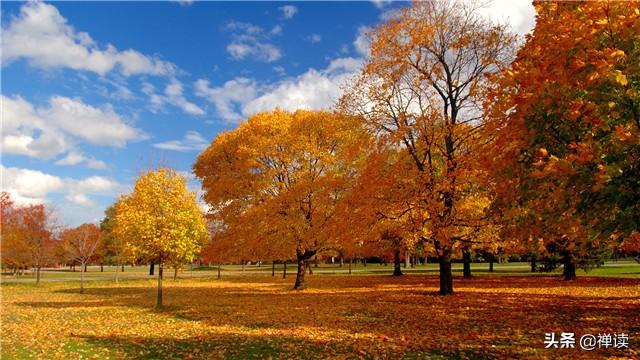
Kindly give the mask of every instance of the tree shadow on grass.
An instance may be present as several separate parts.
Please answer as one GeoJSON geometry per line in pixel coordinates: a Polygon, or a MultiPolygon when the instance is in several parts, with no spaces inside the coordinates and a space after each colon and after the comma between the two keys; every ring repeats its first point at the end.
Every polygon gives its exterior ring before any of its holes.
{"type": "MultiPolygon", "coordinates": [[[[116,353],[118,357],[129,359],[249,359],[284,358],[320,359],[333,358],[336,354],[336,344],[322,343],[299,339],[274,336],[205,336],[185,338],[168,338],[159,336],[154,338],[115,336],[102,337],[96,336],[78,336],[78,339],[91,346],[109,349],[116,353]]],[[[343,354],[352,354],[354,349],[347,347],[337,351],[343,354]]]]}
{"type": "Polygon", "coordinates": [[[107,348],[122,358],[139,360],[156,359],[316,359],[346,358],[351,359],[425,359],[429,358],[442,359],[482,359],[487,358],[488,352],[477,349],[458,349],[452,348],[442,349],[438,348],[406,351],[392,347],[384,348],[373,342],[365,343],[347,343],[336,341],[316,341],[305,339],[277,336],[250,336],[234,335],[232,336],[205,336],[186,338],[174,338],[158,337],[154,338],[115,336],[102,337],[98,336],[77,336],[78,340],[90,347],[107,348]]]}

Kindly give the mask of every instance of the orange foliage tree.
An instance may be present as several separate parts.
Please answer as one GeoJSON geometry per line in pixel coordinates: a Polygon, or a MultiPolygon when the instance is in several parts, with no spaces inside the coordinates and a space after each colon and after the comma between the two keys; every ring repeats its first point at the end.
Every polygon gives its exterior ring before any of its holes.
{"type": "Polygon", "coordinates": [[[1,244],[2,255],[1,260],[3,269],[8,268],[13,270],[14,274],[17,274],[25,268],[29,267],[31,263],[30,261],[31,257],[25,242],[18,235],[19,224],[17,220],[15,203],[7,192],[0,193],[0,201],[2,241],[1,244]]]}
{"type": "Polygon", "coordinates": [[[41,268],[50,263],[53,246],[51,216],[51,212],[41,204],[16,207],[8,193],[3,192],[1,196],[2,215],[2,266],[14,267],[15,271],[30,267],[34,267],[36,271],[36,283],[40,283],[41,268]]]}
{"type": "Polygon", "coordinates": [[[390,145],[405,150],[412,162],[413,170],[405,174],[410,178],[416,197],[407,204],[412,210],[413,233],[424,241],[431,243],[440,263],[440,294],[453,293],[451,266],[451,255],[474,241],[474,232],[485,216],[463,210],[462,204],[468,201],[469,194],[478,190],[475,184],[483,174],[477,163],[480,129],[483,124],[482,101],[488,85],[486,74],[496,72],[507,65],[512,58],[514,37],[509,34],[504,26],[494,25],[478,15],[476,5],[466,2],[430,1],[415,2],[372,32],[371,57],[360,77],[341,99],[340,106],[342,110],[364,116],[373,131],[390,145]]]}
{"type": "Polygon", "coordinates": [[[338,236],[325,230],[333,221],[347,226],[348,220],[335,217],[337,205],[349,190],[364,157],[362,151],[369,140],[360,123],[352,118],[327,112],[297,111],[292,113],[278,110],[270,113],[262,113],[252,116],[235,130],[219,134],[208,149],[200,154],[194,166],[194,172],[202,181],[205,192],[203,197],[211,206],[211,216],[218,219],[221,225],[217,237],[258,258],[283,259],[297,258],[298,268],[294,289],[303,289],[305,270],[310,258],[323,251],[337,247],[338,236]]]}
{"type": "Polygon", "coordinates": [[[621,251],[638,251],[640,214],[640,40],[640,11],[636,3],[594,1],[590,2],[538,2],[536,27],[510,68],[494,77],[494,88],[487,100],[486,107],[491,119],[485,130],[494,138],[487,150],[487,162],[494,170],[496,181],[496,211],[508,224],[509,234],[530,244],[526,246],[547,254],[556,253],[562,257],[565,279],[574,279],[576,264],[594,262],[606,248],[621,251]]]}

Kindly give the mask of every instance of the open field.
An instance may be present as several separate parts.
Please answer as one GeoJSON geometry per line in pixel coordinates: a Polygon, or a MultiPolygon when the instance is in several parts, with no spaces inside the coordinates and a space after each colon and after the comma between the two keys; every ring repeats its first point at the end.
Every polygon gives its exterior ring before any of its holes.
{"type": "MultiPolygon", "coordinates": [[[[577,270],[577,276],[607,276],[640,278],[640,264],[631,260],[623,260],[616,262],[608,262],[602,267],[594,268],[587,272],[583,270],[577,270]]],[[[488,263],[471,263],[473,274],[502,275],[545,276],[562,273],[560,268],[551,273],[531,273],[528,263],[513,262],[509,263],[494,264],[494,272],[490,273],[488,263]]],[[[271,274],[272,268],[270,264],[263,264],[262,266],[250,265],[244,267],[244,272],[241,265],[221,265],[221,277],[246,274],[271,274]]],[[[73,272],[66,268],[59,269],[44,269],[41,274],[41,281],[67,281],[80,280],[80,272],[78,268],[73,272]]],[[[383,275],[390,274],[393,270],[392,265],[369,264],[365,266],[353,263],[351,273],[359,275],[383,275]]],[[[113,281],[115,277],[115,267],[105,266],[102,273],[99,266],[90,266],[85,274],[85,280],[91,281],[106,280],[113,281]]],[[[200,268],[185,266],[179,273],[179,278],[206,277],[217,276],[217,268],[213,266],[200,268]]],[[[149,266],[125,266],[125,271],[118,274],[120,279],[148,279],[149,266]]],[[[349,274],[348,263],[341,267],[337,264],[320,264],[319,267],[312,267],[314,273],[325,275],[345,275],[349,274]]],[[[438,264],[419,265],[413,268],[401,268],[405,274],[431,274],[436,275],[438,271],[438,264]]],[[[35,282],[35,275],[28,271],[22,276],[15,276],[8,274],[2,274],[2,282],[35,282]]],[[[462,264],[456,263],[452,266],[454,273],[462,274],[462,264]]],[[[291,277],[295,275],[295,264],[289,264],[287,270],[291,277]]],[[[276,264],[276,272],[281,275],[283,270],[283,264],[276,264]]],[[[170,279],[173,275],[173,270],[169,269],[165,271],[165,276],[170,279]]]]}
{"type": "MultiPolygon", "coordinates": [[[[154,359],[159,358],[394,358],[500,358],[517,356],[547,358],[561,357],[584,358],[607,356],[632,358],[640,355],[640,280],[637,275],[638,265],[629,264],[602,268],[604,272],[626,271],[635,277],[580,277],[574,282],[565,282],[554,276],[492,276],[481,273],[471,280],[455,279],[455,295],[444,297],[437,295],[438,276],[419,274],[397,278],[386,276],[323,276],[321,272],[339,270],[320,266],[314,275],[308,275],[308,290],[291,291],[294,267],[290,266],[291,276],[286,279],[249,273],[249,266],[244,275],[235,267],[227,268],[221,280],[214,279],[210,271],[183,272],[177,281],[165,280],[165,310],[154,310],[156,279],[126,280],[117,285],[110,281],[90,281],[84,295],[78,293],[78,283],[61,280],[36,285],[31,283],[3,283],[2,288],[2,359],[43,358],[47,359],[112,358],[154,359]],[[566,331],[578,334],[629,333],[629,350],[543,349],[544,333],[566,331]]],[[[516,269],[514,264],[495,265],[498,273],[516,269]]],[[[144,276],[146,269],[140,266],[130,276],[144,276]]],[[[369,265],[366,270],[370,272],[383,267],[369,265]]]]}

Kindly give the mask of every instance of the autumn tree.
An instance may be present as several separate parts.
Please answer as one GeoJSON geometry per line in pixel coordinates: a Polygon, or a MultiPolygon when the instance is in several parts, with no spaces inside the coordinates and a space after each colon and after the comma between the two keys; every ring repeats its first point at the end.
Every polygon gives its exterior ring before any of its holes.
{"type": "Polygon", "coordinates": [[[92,257],[101,245],[102,237],[100,230],[95,224],[83,224],[75,228],[69,229],[62,232],[61,236],[62,246],[66,254],[67,259],[80,264],[81,268],[81,272],[80,293],[84,293],[84,270],[92,257]]]}
{"type": "Polygon", "coordinates": [[[2,245],[2,255],[1,260],[3,269],[8,268],[13,270],[14,274],[19,274],[22,270],[31,266],[31,254],[24,238],[20,236],[21,232],[21,224],[16,212],[17,208],[9,193],[3,191],[0,195],[0,215],[2,238],[1,247],[2,245]]]}
{"type": "Polygon", "coordinates": [[[306,265],[312,256],[337,246],[336,236],[324,230],[329,223],[338,221],[348,225],[348,220],[336,218],[336,206],[348,192],[363,158],[362,154],[368,139],[359,122],[350,117],[324,112],[303,111],[289,112],[277,110],[270,113],[261,113],[250,117],[235,130],[219,134],[209,148],[200,154],[194,166],[195,175],[202,180],[205,199],[211,207],[211,214],[218,217],[223,225],[223,235],[244,247],[261,251],[260,258],[296,258],[298,267],[294,289],[301,289],[305,287],[304,278],[306,265]]]}
{"type": "Polygon", "coordinates": [[[617,251],[638,251],[640,242],[638,227],[640,220],[640,44],[640,12],[636,3],[594,1],[590,2],[536,2],[537,19],[535,29],[519,52],[512,66],[494,77],[494,88],[485,104],[491,120],[486,128],[494,138],[487,151],[497,185],[496,211],[507,223],[511,233],[547,255],[558,254],[562,259],[565,280],[575,279],[576,265],[586,265],[600,260],[607,248],[617,251]]]}
{"type": "Polygon", "coordinates": [[[172,265],[191,261],[197,256],[206,240],[206,230],[204,218],[196,199],[195,193],[187,190],[187,179],[168,168],[161,168],[155,171],[147,171],[138,178],[132,193],[122,197],[116,202],[115,231],[115,236],[122,240],[124,254],[130,259],[142,259],[155,261],[158,265],[157,307],[162,307],[162,287],[163,267],[168,264],[172,265]]]}
{"type": "Polygon", "coordinates": [[[364,116],[372,130],[390,145],[405,150],[412,161],[414,170],[408,173],[417,198],[406,207],[412,211],[413,232],[432,245],[440,264],[440,293],[445,295],[453,292],[451,265],[452,254],[474,240],[474,229],[481,225],[484,215],[479,217],[460,210],[470,192],[477,192],[473,184],[483,176],[476,159],[483,121],[482,103],[488,84],[486,75],[497,72],[508,64],[512,58],[514,37],[509,34],[505,26],[492,24],[489,20],[478,15],[476,3],[459,1],[414,2],[411,7],[402,10],[371,33],[371,55],[362,74],[340,100],[340,109],[364,116]]]}
{"type": "Polygon", "coordinates": [[[367,247],[377,249],[378,254],[390,254],[393,259],[394,268],[393,275],[398,276],[402,275],[401,266],[402,253],[415,249],[419,235],[413,222],[413,213],[416,209],[415,202],[419,197],[419,188],[415,186],[412,176],[408,176],[415,171],[412,160],[405,151],[394,146],[389,146],[385,142],[371,143],[366,163],[361,170],[359,175],[354,182],[354,189],[346,200],[342,202],[339,210],[341,218],[350,218],[350,226],[346,228],[337,224],[338,228],[328,230],[341,236],[342,247],[350,250],[367,247]]]}
{"type": "Polygon", "coordinates": [[[52,232],[52,212],[42,204],[15,207],[7,193],[2,194],[2,241],[3,265],[9,263],[19,268],[28,267],[36,268],[36,283],[40,283],[41,269],[50,262],[53,247],[52,232]]]}

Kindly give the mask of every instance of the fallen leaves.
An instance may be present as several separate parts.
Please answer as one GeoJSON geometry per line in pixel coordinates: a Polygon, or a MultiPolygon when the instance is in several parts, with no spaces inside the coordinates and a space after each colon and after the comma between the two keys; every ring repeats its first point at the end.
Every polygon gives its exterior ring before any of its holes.
{"type": "Polygon", "coordinates": [[[444,297],[436,295],[438,288],[437,278],[428,276],[386,277],[309,276],[309,289],[298,293],[291,290],[289,281],[262,276],[244,276],[226,280],[188,279],[168,283],[164,295],[172,306],[161,311],[153,310],[154,280],[130,281],[118,287],[105,282],[92,285],[84,296],[79,294],[72,283],[45,284],[39,287],[28,285],[3,285],[2,330],[2,358],[105,358],[355,358],[491,357],[554,357],[568,354],[543,349],[544,332],[571,331],[578,333],[621,332],[630,333],[630,349],[589,352],[573,349],[571,357],[615,356],[632,357],[638,354],[638,315],[640,311],[640,281],[636,279],[584,278],[568,283],[549,277],[477,277],[471,281],[456,281],[456,294],[444,297]]]}

